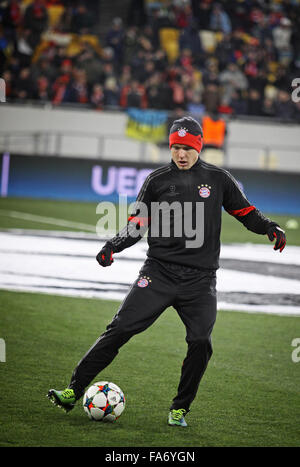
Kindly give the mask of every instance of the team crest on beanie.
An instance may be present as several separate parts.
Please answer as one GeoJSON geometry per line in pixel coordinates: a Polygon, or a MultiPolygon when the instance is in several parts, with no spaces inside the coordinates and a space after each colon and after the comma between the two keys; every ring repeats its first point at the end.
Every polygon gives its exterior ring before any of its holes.
{"type": "Polygon", "coordinates": [[[184,144],[200,152],[202,148],[203,144],[202,140],[203,138],[203,132],[200,124],[196,120],[191,117],[184,117],[174,121],[170,130],[169,139],[169,147],[171,148],[173,144],[184,144]]]}
{"type": "Polygon", "coordinates": [[[187,133],[187,130],[184,128],[180,128],[178,131],[178,136],[181,137],[185,137],[187,133]]]}

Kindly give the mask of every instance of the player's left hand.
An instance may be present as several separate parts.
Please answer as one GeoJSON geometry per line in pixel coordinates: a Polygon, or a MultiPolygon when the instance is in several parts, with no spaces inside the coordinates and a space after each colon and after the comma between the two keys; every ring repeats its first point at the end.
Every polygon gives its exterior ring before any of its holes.
{"type": "Polygon", "coordinates": [[[276,241],[274,246],[274,250],[276,250],[280,249],[280,253],[283,250],[286,244],[286,237],[285,233],[280,227],[276,226],[277,227],[270,227],[267,232],[268,237],[271,242],[276,238],[276,241]]]}
{"type": "Polygon", "coordinates": [[[109,266],[114,262],[113,255],[113,251],[109,243],[107,242],[101,250],[96,257],[97,262],[102,266],[105,267],[109,266]]]}

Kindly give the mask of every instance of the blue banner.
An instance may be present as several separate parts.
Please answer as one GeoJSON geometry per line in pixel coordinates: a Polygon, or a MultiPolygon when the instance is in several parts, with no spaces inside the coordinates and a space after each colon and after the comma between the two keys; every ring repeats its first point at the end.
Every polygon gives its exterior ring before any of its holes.
{"type": "MultiPolygon", "coordinates": [[[[120,194],[127,196],[129,202],[134,201],[147,175],[155,169],[162,165],[126,162],[85,160],[65,157],[26,156],[3,154],[1,160],[1,173],[0,182],[1,196],[26,197],[100,202],[104,201],[118,202],[120,194]]],[[[242,186],[246,195],[250,202],[263,212],[296,215],[300,215],[300,174],[233,169],[229,170],[242,186]]]]}

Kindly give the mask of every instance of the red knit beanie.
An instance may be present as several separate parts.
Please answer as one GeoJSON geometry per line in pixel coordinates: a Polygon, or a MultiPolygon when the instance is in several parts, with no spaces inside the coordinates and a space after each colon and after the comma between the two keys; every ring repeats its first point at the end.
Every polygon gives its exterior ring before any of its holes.
{"type": "Polygon", "coordinates": [[[191,117],[184,117],[174,121],[170,130],[169,137],[169,147],[171,148],[173,144],[181,144],[186,145],[195,149],[199,154],[201,150],[203,145],[203,132],[200,124],[196,120],[191,117]]]}

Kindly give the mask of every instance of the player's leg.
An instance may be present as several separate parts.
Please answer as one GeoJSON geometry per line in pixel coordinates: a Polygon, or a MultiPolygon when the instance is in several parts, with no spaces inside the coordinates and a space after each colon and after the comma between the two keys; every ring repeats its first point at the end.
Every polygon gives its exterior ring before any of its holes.
{"type": "Polygon", "coordinates": [[[181,376],[176,397],[173,400],[170,410],[174,410],[183,409],[187,414],[190,409],[190,406],[196,395],[199,385],[212,354],[211,334],[216,318],[217,309],[216,302],[216,281],[214,273],[202,274],[200,273],[198,277],[187,279],[181,284],[181,288],[184,287],[178,297],[175,307],[186,328],[186,339],[188,346],[187,353],[182,365],[181,376]]]}
{"type": "Polygon", "coordinates": [[[173,301],[176,291],[174,286],[163,271],[155,264],[148,260],[141,270],[138,278],[132,286],[115,316],[104,332],[79,362],[74,371],[68,388],[73,390],[77,401],[83,394],[85,389],[96,376],[100,372],[110,364],[117,355],[119,350],[132,336],[141,332],[148,328],[173,301]]]}

